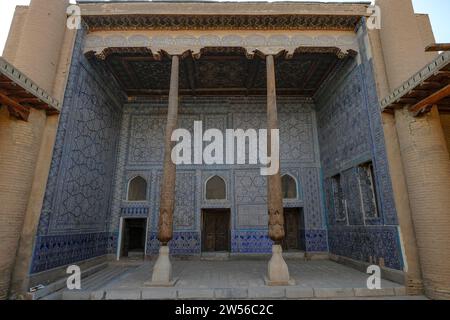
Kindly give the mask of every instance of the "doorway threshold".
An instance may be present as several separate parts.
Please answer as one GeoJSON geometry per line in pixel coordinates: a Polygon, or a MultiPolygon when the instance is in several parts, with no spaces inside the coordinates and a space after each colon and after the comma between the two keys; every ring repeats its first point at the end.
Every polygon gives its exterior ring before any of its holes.
{"type": "Polygon", "coordinates": [[[201,256],[201,260],[207,260],[218,261],[229,260],[230,256],[230,252],[220,251],[218,252],[202,252],[201,256]]]}

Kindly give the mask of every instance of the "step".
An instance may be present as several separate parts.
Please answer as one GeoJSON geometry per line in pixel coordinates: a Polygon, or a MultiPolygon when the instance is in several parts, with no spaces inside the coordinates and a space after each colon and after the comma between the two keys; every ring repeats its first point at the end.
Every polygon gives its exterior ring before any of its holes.
{"type": "Polygon", "coordinates": [[[82,290],[69,290],[67,289],[62,292],[62,300],[86,300],[90,299],[91,293],[103,287],[111,282],[116,280],[122,275],[127,272],[131,268],[120,266],[110,266],[103,270],[93,275],[85,280],[82,284],[82,290]]]}
{"type": "MultiPolygon", "coordinates": [[[[45,299],[45,297],[50,296],[59,291],[67,286],[67,277],[58,280],[54,282],[49,284],[43,288],[35,292],[28,294],[28,298],[32,300],[45,299]]],[[[108,263],[105,262],[91,267],[85,270],[81,270],[81,278],[86,279],[92,275],[108,267],[108,263]]]]}
{"type": "Polygon", "coordinates": [[[349,287],[341,288],[316,288],[300,286],[278,287],[260,286],[258,287],[210,288],[185,288],[171,287],[159,288],[155,287],[151,288],[117,289],[112,288],[105,290],[99,290],[95,292],[95,297],[91,295],[91,299],[121,300],[153,300],[206,299],[211,300],[220,299],[322,299],[396,299],[420,299],[420,296],[405,296],[404,287],[395,287],[385,288],[378,290],[370,290],[366,288],[353,288],[349,287]]]}

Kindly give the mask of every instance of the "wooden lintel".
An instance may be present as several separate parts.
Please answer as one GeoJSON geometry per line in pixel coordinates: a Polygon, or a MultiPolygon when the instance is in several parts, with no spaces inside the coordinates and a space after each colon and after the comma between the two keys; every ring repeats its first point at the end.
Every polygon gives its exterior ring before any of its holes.
{"type": "Polygon", "coordinates": [[[411,107],[410,108],[409,110],[414,113],[418,113],[428,106],[438,103],[441,100],[449,96],[450,96],[450,85],[447,85],[447,86],[438,91],[424,99],[420,101],[411,107]]]}
{"type": "Polygon", "coordinates": [[[450,51],[450,43],[434,43],[436,44],[432,44],[426,47],[425,51],[428,52],[445,51],[450,51]]]}
{"type": "Polygon", "coordinates": [[[11,113],[15,116],[27,122],[30,111],[30,107],[26,107],[20,104],[4,94],[4,93],[0,92],[0,102],[6,105],[11,113]]]}

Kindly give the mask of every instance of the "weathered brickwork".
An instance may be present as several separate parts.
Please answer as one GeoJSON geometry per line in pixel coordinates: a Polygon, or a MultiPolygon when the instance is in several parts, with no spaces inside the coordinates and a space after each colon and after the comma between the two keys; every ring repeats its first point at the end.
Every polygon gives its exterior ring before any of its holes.
{"type": "Polygon", "coordinates": [[[450,151],[450,114],[441,114],[440,117],[442,126],[444,133],[445,138],[447,142],[447,146],[449,151],[450,151]]]}
{"type": "Polygon", "coordinates": [[[0,299],[6,298],[8,291],[12,269],[14,265],[17,247],[22,229],[24,215],[26,210],[35,168],[35,165],[38,155],[45,123],[46,116],[44,111],[31,110],[30,116],[28,122],[21,121],[10,117],[7,109],[2,107],[0,111],[0,228],[0,299]]]}
{"type": "Polygon", "coordinates": [[[412,214],[416,235],[424,286],[426,295],[432,298],[450,299],[450,269],[448,265],[450,258],[450,251],[448,247],[450,240],[449,226],[450,222],[450,160],[441,125],[440,117],[437,108],[433,107],[430,113],[420,117],[413,117],[407,109],[399,109],[395,111],[396,125],[399,139],[410,199],[412,214]]]}

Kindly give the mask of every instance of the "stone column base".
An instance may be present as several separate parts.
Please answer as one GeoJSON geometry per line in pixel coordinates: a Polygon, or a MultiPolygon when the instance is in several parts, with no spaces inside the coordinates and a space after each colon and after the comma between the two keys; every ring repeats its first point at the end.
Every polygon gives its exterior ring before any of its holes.
{"type": "Polygon", "coordinates": [[[266,285],[271,286],[280,286],[295,285],[295,280],[290,278],[288,267],[282,255],[282,247],[279,245],[272,245],[272,256],[268,264],[268,275],[265,279],[266,285]]]}
{"type": "Polygon", "coordinates": [[[159,255],[155,264],[153,268],[153,272],[151,281],[143,283],[146,286],[150,286],[167,287],[174,286],[177,280],[178,279],[172,279],[172,267],[169,256],[170,251],[168,245],[164,246],[161,246],[159,250],[159,255]]]}

